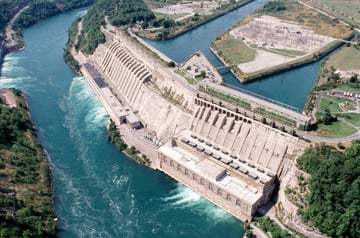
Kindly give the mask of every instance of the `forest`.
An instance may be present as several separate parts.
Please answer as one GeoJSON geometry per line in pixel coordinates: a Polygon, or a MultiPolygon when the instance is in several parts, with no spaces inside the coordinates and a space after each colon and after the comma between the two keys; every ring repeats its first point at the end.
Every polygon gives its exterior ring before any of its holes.
{"type": "Polygon", "coordinates": [[[302,216],[304,220],[309,222],[316,227],[322,232],[332,237],[360,237],[360,144],[360,140],[352,142],[350,147],[340,152],[329,146],[321,145],[307,149],[303,155],[298,160],[298,167],[311,175],[309,183],[310,193],[307,198],[308,206],[297,211],[302,216]]]}
{"type": "Polygon", "coordinates": [[[2,39],[2,35],[1,33],[4,32],[5,28],[7,24],[16,13],[23,7],[28,4],[31,0],[0,0],[0,40],[2,39]]]}
{"type": "Polygon", "coordinates": [[[129,24],[133,24],[139,21],[143,22],[147,22],[156,17],[152,12],[142,0],[135,0],[131,1],[125,0],[98,0],[91,8],[88,12],[83,19],[83,30],[79,38],[78,42],[75,46],[75,48],[89,54],[93,53],[96,48],[98,44],[102,43],[106,40],[104,34],[100,30],[100,26],[105,26],[105,16],[106,16],[111,25],[120,26],[129,24]]]}
{"type": "Polygon", "coordinates": [[[51,16],[57,15],[63,12],[73,9],[93,4],[95,0],[58,0],[54,1],[46,0],[33,0],[14,22],[13,28],[18,34],[22,34],[23,29],[32,25],[51,16]]]}
{"type": "Polygon", "coordinates": [[[4,238],[9,237],[55,237],[56,233],[56,226],[55,217],[51,207],[52,200],[51,177],[46,157],[36,137],[36,134],[28,113],[26,101],[18,90],[12,90],[16,94],[17,102],[17,107],[8,107],[1,102],[0,105],[0,237],[4,238]]]}

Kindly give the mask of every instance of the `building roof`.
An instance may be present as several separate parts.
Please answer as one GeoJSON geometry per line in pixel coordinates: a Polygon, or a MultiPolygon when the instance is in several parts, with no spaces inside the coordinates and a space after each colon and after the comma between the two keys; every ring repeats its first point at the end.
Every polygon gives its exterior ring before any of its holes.
{"type": "Polygon", "coordinates": [[[128,122],[131,124],[134,123],[140,122],[140,121],[136,115],[131,111],[129,111],[127,117],[126,117],[128,122]]]}
{"type": "Polygon", "coordinates": [[[226,170],[224,168],[209,160],[204,159],[196,163],[197,168],[209,177],[215,180],[216,180],[220,177],[219,176],[223,175],[226,170]]]}
{"type": "Polygon", "coordinates": [[[196,156],[185,150],[179,147],[171,147],[167,145],[164,145],[157,149],[167,157],[172,159],[183,166],[195,172],[213,183],[213,184],[238,197],[250,205],[254,204],[264,195],[254,187],[236,177],[230,176],[232,175],[226,173],[226,169],[212,161],[207,159],[200,159],[196,156]],[[216,179],[216,174],[218,178],[216,179]]]}

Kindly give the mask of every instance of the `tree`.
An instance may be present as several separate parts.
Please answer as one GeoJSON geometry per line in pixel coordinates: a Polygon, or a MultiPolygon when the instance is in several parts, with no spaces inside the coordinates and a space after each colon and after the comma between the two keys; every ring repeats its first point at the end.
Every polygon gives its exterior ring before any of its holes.
{"type": "Polygon", "coordinates": [[[143,22],[141,25],[142,28],[145,29],[149,27],[149,23],[147,22],[143,22]]]}
{"type": "Polygon", "coordinates": [[[245,236],[247,237],[245,238],[250,238],[254,235],[253,234],[251,230],[246,230],[245,236]]]}
{"type": "Polygon", "coordinates": [[[167,63],[167,66],[170,67],[175,67],[176,65],[174,61],[171,61],[167,63]]]}
{"type": "Polygon", "coordinates": [[[337,120],[337,117],[334,117],[331,113],[329,109],[325,109],[325,112],[322,118],[322,122],[326,125],[328,125],[337,120]]]}
{"type": "Polygon", "coordinates": [[[360,141],[353,141],[350,148],[345,149],[345,152],[340,152],[330,147],[324,145],[307,149],[301,157],[297,160],[299,168],[304,170],[311,175],[309,183],[310,194],[306,198],[309,205],[306,209],[301,210],[301,215],[304,220],[310,220],[313,225],[326,234],[332,237],[359,237],[360,233],[360,224],[358,218],[360,214],[360,141]]]}
{"type": "Polygon", "coordinates": [[[167,19],[163,21],[163,27],[166,28],[170,28],[174,26],[175,26],[175,22],[176,21],[167,19]]]}
{"type": "Polygon", "coordinates": [[[352,75],[349,81],[352,83],[356,83],[358,80],[358,75],[356,74],[354,75],[352,75]]]}
{"type": "Polygon", "coordinates": [[[135,146],[131,146],[130,149],[130,154],[136,154],[137,152],[137,151],[135,146]]]}

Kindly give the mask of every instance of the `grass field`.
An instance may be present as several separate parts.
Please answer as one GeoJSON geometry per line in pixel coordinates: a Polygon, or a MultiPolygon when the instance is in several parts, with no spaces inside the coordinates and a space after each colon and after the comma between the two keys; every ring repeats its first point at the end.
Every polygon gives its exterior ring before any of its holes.
{"type": "MultiPolygon", "coordinates": [[[[353,71],[360,70],[360,48],[358,49],[354,46],[346,47],[348,46],[344,46],[339,50],[338,50],[333,54],[327,58],[325,63],[321,67],[318,80],[316,85],[322,85],[327,83],[328,79],[331,75],[332,70],[353,71]]],[[[336,87],[337,88],[345,91],[360,92],[360,89],[352,88],[348,85],[342,84],[337,84],[336,87]]]]}
{"type": "Polygon", "coordinates": [[[322,110],[326,110],[327,109],[331,111],[332,112],[342,112],[342,110],[340,108],[338,103],[334,103],[333,99],[328,98],[324,96],[321,99],[320,105],[320,109],[322,110]]]}
{"type": "Polygon", "coordinates": [[[356,26],[360,26],[360,10],[359,12],[360,2],[357,0],[338,1],[334,0],[331,1],[327,0],[319,0],[315,1],[311,0],[302,0],[306,3],[309,4],[342,20],[356,26]]]}
{"type": "Polygon", "coordinates": [[[358,131],[356,129],[349,126],[340,121],[336,121],[338,122],[334,122],[329,125],[325,125],[321,123],[318,124],[317,132],[319,137],[320,136],[330,138],[335,138],[344,137],[353,134],[358,131]]]}
{"type": "MultiPolygon", "coordinates": [[[[165,2],[154,0],[145,0],[144,2],[151,8],[158,8],[163,7],[164,3],[165,2]]],[[[179,3],[181,1],[179,0],[167,0],[166,3],[166,4],[170,5],[179,3]]]]}
{"type": "Polygon", "coordinates": [[[331,56],[329,58],[327,62],[325,67],[330,68],[331,66],[335,68],[335,69],[344,70],[354,70],[359,69],[360,71],[360,49],[356,49],[355,47],[346,47],[346,46],[341,49],[331,56]]]}
{"type": "Polygon", "coordinates": [[[179,18],[183,17],[190,14],[186,13],[176,14],[167,14],[156,12],[154,12],[155,16],[159,19],[164,18],[164,19],[175,20],[179,18]]]}
{"type": "Polygon", "coordinates": [[[347,121],[353,125],[357,127],[360,127],[360,114],[354,113],[347,113],[344,115],[338,115],[342,117],[343,117],[343,119],[347,121]]]}
{"type": "MultiPolygon", "coordinates": [[[[335,21],[325,15],[321,14],[314,10],[294,1],[277,1],[283,3],[286,9],[285,11],[270,11],[266,10],[266,5],[262,8],[256,11],[257,13],[271,15],[282,19],[300,23],[301,25],[306,26],[310,28],[319,34],[331,36],[335,38],[342,38],[350,34],[351,30],[343,24],[335,21]]],[[[339,1],[339,3],[343,3],[343,1],[339,1]]]]}
{"type": "Polygon", "coordinates": [[[306,52],[295,50],[281,49],[271,48],[271,51],[272,49],[275,53],[279,52],[287,55],[294,56],[301,56],[306,54],[306,52]]]}
{"type": "Polygon", "coordinates": [[[226,62],[230,65],[238,65],[238,64],[251,61],[255,59],[255,55],[256,51],[257,50],[249,48],[242,40],[236,39],[234,37],[225,35],[220,41],[216,41],[213,43],[213,47],[221,57],[223,57],[226,62]]]}
{"type": "Polygon", "coordinates": [[[339,103],[344,103],[346,102],[353,107],[355,106],[355,102],[353,100],[346,98],[337,97],[325,95],[323,95],[321,99],[320,105],[320,109],[323,110],[328,109],[333,113],[339,112],[343,112],[344,111],[340,108],[339,103]]]}
{"type": "Polygon", "coordinates": [[[350,86],[346,84],[339,84],[341,85],[337,85],[336,89],[339,90],[351,92],[360,93],[360,88],[355,88],[350,86]]]}

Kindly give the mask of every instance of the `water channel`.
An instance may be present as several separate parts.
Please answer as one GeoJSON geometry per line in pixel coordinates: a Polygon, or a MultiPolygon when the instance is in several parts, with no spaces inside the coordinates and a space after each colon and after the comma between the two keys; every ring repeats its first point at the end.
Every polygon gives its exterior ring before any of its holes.
{"type": "MultiPolygon", "coordinates": [[[[212,42],[245,16],[264,4],[270,0],[257,0],[246,5],[210,22],[174,39],[166,41],[156,41],[146,40],[146,41],[178,63],[185,61],[187,57],[199,50],[203,52],[209,59],[215,67],[223,66],[222,62],[218,60],[216,56],[210,51],[209,47],[212,42]]],[[[295,107],[301,110],[304,106],[308,94],[316,79],[320,67],[321,61],[279,74],[250,83],[244,84],[240,84],[230,71],[221,72],[225,82],[232,85],[295,107]]]]}
{"type": "MultiPolygon", "coordinates": [[[[0,79],[0,88],[14,87],[24,91],[27,97],[33,120],[37,128],[42,144],[47,151],[52,170],[54,185],[54,207],[59,219],[59,237],[206,237],[240,237],[243,232],[242,223],[162,173],[148,169],[138,165],[118,152],[114,147],[106,141],[106,132],[105,127],[108,121],[107,114],[84,79],[75,75],[64,62],[62,56],[67,38],[67,29],[77,16],[84,14],[85,9],[80,9],[51,18],[26,30],[24,34],[26,47],[23,51],[9,54],[5,57],[0,79]]],[[[199,49],[206,53],[214,65],[220,65],[214,56],[210,54],[205,42],[210,43],[212,39],[240,18],[267,1],[261,0],[248,5],[182,36],[176,40],[152,43],[177,61],[182,61],[191,53],[199,49]],[[179,45],[183,45],[186,51],[181,49],[179,45]]],[[[303,81],[309,86],[316,75],[317,63],[287,73],[241,87],[269,96],[273,94],[275,99],[297,106],[303,104],[307,89],[302,91],[293,82],[303,81]],[[299,99],[291,101],[283,93],[293,86],[290,95],[299,99]]],[[[225,74],[226,81],[231,81],[231,75],[225,74]]]]}

